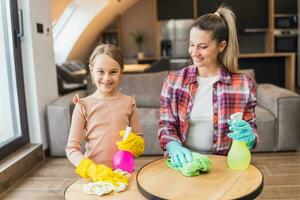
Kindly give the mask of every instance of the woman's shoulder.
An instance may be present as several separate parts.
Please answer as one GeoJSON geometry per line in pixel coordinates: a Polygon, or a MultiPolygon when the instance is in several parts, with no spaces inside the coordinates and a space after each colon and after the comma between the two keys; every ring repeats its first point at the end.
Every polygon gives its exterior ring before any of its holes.
{"type": "Polygon", "coordinates": [[[169,76],[183,76],[184,74],[188,74],[194,72],[195,70],[195,66],[191,65],[187,66],[182,68],[182,69],[171,71],[169,72],[169,76]]]}
{"type": "Polygon", "coordinates": [[[239,83],[243,84],[250,85],[250,86],[255,85],[255,81],[254,78],[247,74],[242,72],[238,72],[234,73],[231,73],[232,82],[235,83],[239,82],[239,83]]]}
{"type": "Polygon", "coordinates": [[[179,70],[175,71],[170,71],[167,77],[167,80],[170,81],[174,81],[180,79],[184,80],[186,77],[195,76],[197,75],[197,70],[195,66],[191,65],[188,65],[190,66],[187,66],[179,70]]]}
{"type": "Polygon", "coordinates": [[[233,79],[245,80],[246,81],[251,80],[251,76],[246,73],[244,73],[240,71],[237,71],[239,72],[231,73],[233,79]]]}

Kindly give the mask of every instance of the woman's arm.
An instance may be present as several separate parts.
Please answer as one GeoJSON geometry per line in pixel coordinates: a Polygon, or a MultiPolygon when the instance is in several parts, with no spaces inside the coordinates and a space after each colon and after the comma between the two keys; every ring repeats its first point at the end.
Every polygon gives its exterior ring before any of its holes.
{"type": "Polygon", "coordinates": [[[256,138],[255,143],[253,147],[254,148],[259,140],[259,137],[257,131],[256,119],[255,108],[257,104],[256,93],[256,89],[252,81],[252,80],[249,79],[250,91],[249,97],[248,100],[244,113],[244,120],[248,122],[251,126],[254,134],[255,134],[256,138]]]}
{"type": "Polygon", "coordinates": [[[182,142],[178,136],[178,132],[177,127],[179,127],[179,122],[175,119],[174,112],[174,107],[172,110],[172,102],[173,104],[177,101],[175,101],[175,96],[173,96],[173,91],[174,89],[170,83],[170,76],[168,76],[166,80],[164,82],[160,98],[160,117],[158,135],[160,143],[160,147],[165,151],[166,151],[166,145],[171,141],[176,141],[180,143],[182,142]],[[173,100],[174,102],[171,101],[173,100]]]}

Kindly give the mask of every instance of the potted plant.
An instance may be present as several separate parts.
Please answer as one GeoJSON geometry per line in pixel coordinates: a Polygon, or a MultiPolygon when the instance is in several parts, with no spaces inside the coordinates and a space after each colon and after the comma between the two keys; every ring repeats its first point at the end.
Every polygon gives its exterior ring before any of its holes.
{"type": "Polygon", "coordinates": [[[137,56],[138,59],[143,59],[144,57],[144,53],[142,51],[142,44],[144,43],[145,39],[144,33],[140,31],[138,31],[134,33],[132,32],[130,33],[133,38],[135,42],[138,47],[138,51],[137,56]]]}

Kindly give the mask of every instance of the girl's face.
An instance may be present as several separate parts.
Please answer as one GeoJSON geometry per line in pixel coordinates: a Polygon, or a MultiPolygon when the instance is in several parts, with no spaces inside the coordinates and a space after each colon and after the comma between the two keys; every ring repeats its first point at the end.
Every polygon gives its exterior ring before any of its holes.
{"type": "Polygon", "coordinates": [[[217,58],[219,53],[222,52],[226,45],[226,42],[224,41],[219,44],[214,40],[212,40],[211,36],[211,32],[198,29],[194,27],[193,27],[190,32],[190,36],[189,53],[192,59],[195,66],[200,67],[210,67],[212,68],[218,66],[218,62],[217,58]]]}
{"type": "Polygon", "coordinates": [[[114,95],[120,82],[121,73],[122,73],[120,65],[113,59],[107,55],[103,54],[102,54],[95,56],[94,62],[90,69],[93,79],[98,91],[100,91],[103,95],[107,96],[111,96],[114,95]]]}

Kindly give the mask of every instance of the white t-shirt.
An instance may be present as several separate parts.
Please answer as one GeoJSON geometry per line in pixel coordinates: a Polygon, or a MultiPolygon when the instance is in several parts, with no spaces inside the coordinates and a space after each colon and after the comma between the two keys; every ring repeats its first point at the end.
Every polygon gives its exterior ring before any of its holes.
{"type": "Polygon", "coordinates": [[[213,144],[213,108],[212,91],[212,87],[214,83],[218,80],[219,76],[212,77],[197,77],[198,85],[199,85],[195,96],[193,108],[191,114],[189,123],[189,127],[186,140],[184,145],[191,150],[199,152],[211,152],[213,144]]]}

